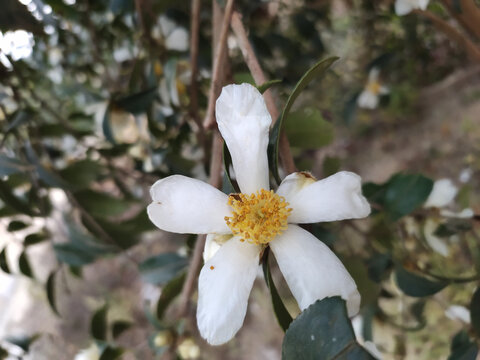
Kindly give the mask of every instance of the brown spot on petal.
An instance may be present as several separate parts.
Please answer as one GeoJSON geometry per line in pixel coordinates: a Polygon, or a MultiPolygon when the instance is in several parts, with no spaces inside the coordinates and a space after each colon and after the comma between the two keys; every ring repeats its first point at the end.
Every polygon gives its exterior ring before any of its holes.
{"type": "Polygon", "coordinates": [[[310,179],[316,180],[316,179],[310,172],[302,171],[298,173],[300,174],[307,178],[312,178],[310,179]]]}
{"type": "Polygon", "coordinates": [[[210,268],[212,271],[215,267],[214,266],[210,266],[210,268]]]}

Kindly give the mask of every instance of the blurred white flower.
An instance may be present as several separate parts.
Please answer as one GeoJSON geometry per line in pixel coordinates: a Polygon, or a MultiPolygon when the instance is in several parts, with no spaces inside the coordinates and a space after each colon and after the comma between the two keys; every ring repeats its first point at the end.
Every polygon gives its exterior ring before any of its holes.
{"type": "Polygon", "coordinates": [[[76,356],[75,354],[74,360],[99,360],[100,356],[100,352],[99,349],[95,343],[92,343],[89,348],[81,350],[76,356]]]}
{"type": "Polygon", "coordinates": [[[466,307],[458,305],[451,305],[446,309],[445,314],[449,319],[453,320],[457,320],[461,321],[466,324],[470,324],[471,320],[470,312],[466,307]]]}
{"type": "Polygon", "coordinates": [[[429,0],[396,0],[395,5],[395,11],[398,16],[402,16],[407,14],[416,9],[426,10],[427,6],[428,6],[429,0]]]}
{"type": "Polygon", "coordinates": [[[343,171],[317,182],[309,173],[292,173],[284,179],[275,193],[269,189],[269,173],[267,153],[269,129],[272,121],[262,96],[255,87],[248,84],[225,86],[216,103],[216,112],[218,127],[229,149],[237,178],[242,193],[227,195],[202,181],[178,175],[169,176],[156,182],[151,189],[152,202],[148,207],[149,218],[159,228],[170,232],[231,235],[216,251],[209,248],[215,245],[210,237],[204,256],[216,252],[205,264],[200,273],[197,318],[200,333],[211,345],[220,345],[230,340],[242,326],[246,314],[248,298],[256,276],[261,252],[269,245],[286,280],[301,309],[305,309],[318,299],[340,295],[347,303],[347,309],[350,317],[357,313],[360,305],[360,297],[355,282],[335,254],[322,242],[296,224],[367,217],[371,207],[361,193],[361,180],[358,175],[343,171]]]}
{"type": "Polygon", "coordinates": [[[441,179],[435,181],[431,192],[424,204],[424,208],[435,207],[443,207],[449,204],[455,197],[458,191],[458,189],[453,183],[450,179],[441,179]]]}
{"type": "Polygon", "coordinates": [[[179,25],[174,21],[162,14],[159,18],[158,22],[152,29],[152,37],[159,40],[163,39],[166,48],[170,50],[183,51],[187,51],[189,44],[189,38],[188,31],[183,27],[179,25]]]}
{"type": "Polygon", "coordinates": [[[17,30],[13,31],[8,31],[3,34],[0,31],[0,50],[11,57],[15,61],[20,59],[29,57],[31,54],[35,43],[34,39],[33,34],[24,30],[17,30]]]}
{"type": "Polygon", "coordinates": [[[449,255],[449,249],[444,239],[435,235],[436,231],[441,224],[440,220],[433,218],[428,218],[425,223],[423,229],[425,239],[429,246],[435,251],[445,257],[449,255]]]}
{"type": "Polygon", "coordinates": [[[192,338],[186,338],[178,347],[178,352],[182,359],[195,359],[199,357],[200,355],[200,349],[198,345],[194,342],[192,338]]]}
{"type": "Polygon", "coordinates": [[[473,174],[473,170],[470,168],[466,168],[462,170],[459,176],[459,181],[464,184],[469,182],[473,174]]]}
{"type": "Polygon", "coordinates": [[[378,106],[379,100],[379,96],[382,95],[388,94],[389,91],[388,88],[380,84],[379,79],[379,69],[374,67],[370,70],[366,86],[359,96],[357,100],[357,104],[362,108],[369,109],[374,109],[378,106]]]}

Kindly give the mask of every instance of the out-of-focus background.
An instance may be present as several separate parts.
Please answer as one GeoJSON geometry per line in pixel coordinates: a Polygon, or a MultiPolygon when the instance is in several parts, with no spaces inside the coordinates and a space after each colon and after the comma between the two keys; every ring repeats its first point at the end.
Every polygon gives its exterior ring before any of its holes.
{"type": "MultiPolygon", "coordinates": [[[[284,333],[276,321],[261,269],[252,292],[245,324],[231,343],[213,348],[199,337],[194,318],[195,292],[187,316],[177,317],[178,298],[197,237],[162,232],[153,226],[146,215],[150,186],[157,180],[174,173],[209,181],[213,130],[203,128],[213,72],[214,49],[221,27],[225,1],[81,0],[1,0],[0,19],[0,358],[11,359],[174,359],[280,359],[284,333]]],[[[361,313],[352,320],[359,342],[372,341],[383,359],[476,359],[480,334],[480,294],[477,289],[480,270],[479,190],[480,150],[480,5],[474,0],[431,0],[427,8],[398,15],[396,1],[336,0],[256,1],[237,1],[234,6],[267,79],[280,79],[270,89],[280,110],[296,83],[315,62],[332,55],[340,58],[320,79],[312,81],[297,100],[284,125],[297,168],[323,178],[343,169],[360,173],[375,213],[366,220],[317,225],[313,232],[336,252],[356,281],[362,297],[361,313]]],[[[221,84],[255,82],[242,54],[244,47],[237,33],[228,30],[226,58],[222,60],[221,84]]],[[[292,315],[299,314],[298,307],[273,263],[272,271],[280,293],[292,315]]]]}

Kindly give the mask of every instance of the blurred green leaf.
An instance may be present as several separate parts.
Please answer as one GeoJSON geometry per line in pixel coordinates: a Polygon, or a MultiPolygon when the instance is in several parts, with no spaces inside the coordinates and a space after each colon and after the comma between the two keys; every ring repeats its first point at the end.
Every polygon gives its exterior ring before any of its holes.
{"type": "Polygon", "coordinates": [[[100,360],[112,360],[119,359],[122,354],[123,354],[124,350],[120,348],[114,347],[113,347],[109,345],[103,351],[99,359],[100,360]]]}
{"type": "Polygon", "coordinates": [[[48,239],[48,235],[46,233],[40,232],[38,233],[33,233],[26,236],[23,243],[25,247],[26,247],[37,244],[44,241],[48,239]]]}
{"type": "Polygon", "coordinates": [[[323,177],[327,177],[334,174],[340,170],[341,163],[341,159],[337,157],[332,157],[328,156],[324,159],[322,167],[323,171],[323,177]]]}
{"type": "Polygon", "coordinates": [[[9,224],[7,228],[7,229],[9,232],[13,232],[21,230],[27,228],[29,225],[22,221],[14,220],[12,220],[9,224]]]}
{"type": "Polygon", "coordinates": [[[471,221],[463,219],[451,219],[446,222],[440,225],[436,230],[434,235],[442,237],[448,237],[460,233],[468,231],[472,229],[472,225],[471,221]]]}
{"type": "Polygon", "coordinates": [[[157,88],[156,86],[145,90],[113,101],[114,106],[124,110],[133,114],[139,114],[147,111],[151,105],[156,96],[157,92],[157,88]]]}
{"type": "Polygon", "coordinates": [[[93,338],[97,340],[103,341],[107,341],[107,313],[108,309],[105,304],[103,307],[99,309],[93,314],[90,325],[90,332],[93,338]]]}
{"type": "Polygon", "coordinates": [[[298,147],[304,149],[315,149],[330,144],[334,138],[334,129],[332,124],[325,120],[318,109],[310,108],[306,108],[290,113],[286,119],[284,124],[284,128],[291,146],[298,147]]]}
{"type": "Polygon", "coordinates": [[[45,287],[46,285],[46,290],[48,302],[51,308],[56,315],[60,316],[56,305],[55,288],[55,276],[56,272],[54,271],[55,272],[51,272],[48,278],[45,287]]]}
{"type": "Polygon", "coordinates": [[[119,14],[127,12],[131,12],[134,8],[134,1],[132,0],[110,0],[109,8],[111,12],[115,15],[119,15],[119,14]]]}
{"type": "Polygon", "coordinates": [[[6,182],[0,180],[0,199],[10,207],[15,210],[21,213],[31,216],[37,215],[35,211],[31,209],[27,202],[21,199],[13,194],[13,190],[8,186],[6,182]]]}
{"type": "Polygon", "coordinates": [[[186,276],[185,271],[182,274],[174,278],[167,283],[162,289],[161,294],[157,303],[156,313],[157,319],[162,319],[163,315],[170,304],[174,299],[177,296],[181,293],[186,276]]]}
{"type": "Polygon", "coordinates": [[[25,148],[27,157],[30,162],[35,166],[36,172],[39,178],[47,185],[53,187],[68,188],[68,184],[62,179],[58,175],[51,171],[46,169],[40,162],[35,152],[30,143],[26,143],[25,148]]]}
{"type": "Polygon", "coordinates": [[[338,359],[350,359],[361,360],[366,359],[370,360],[374,358],[356,342],[352,326],[348,317],[345,303],[340,297],[336,296],[317,301],[300,314],[292,323],[286,332],[282,347],[282,360],[315,359],[329,360],[338,359]]]}
{"type": "MultiPolygon", "coordinates": [[[[111,108],[112,107],[108,106],[105,111],[105,113],[102,122],[102,127],[103,133],[105,137],[110,143],[115,145],[117,143],[116,142],[113,135],[113,131],[111,126],[110,117],[111,108]]],[[[128,147],[124,146],[126,147],[122,147],[122,149],[128,149],[128,147]]],[[[115,146],[114,149],[116,148],[115,146]]]]}
{"type": "Polygon", "coordinates": [[[367,260],[368,274],[369,278],[378,283],[386,279],[389,275],[393,267],[393,263],[392,258],[390,253],[386,253],[382,254],[374,253],[368,261],[367,260]]]}
{"type": "Polygon", "coordinates": [[[223,151],[224,175],[224,180],[222,188],[222,191],[227,194],[235,193],[239,193],[240,191],[238,187],[238,184],[232,180],[230,173],[230,168],[232,165],[232,160],[231,155],[225,142],[223,147],[223,151]]]}
{"type": "Polygon", "coordinates": [[[269,253],[268,250],[265,254],[263,264],[262,264],[264,275],[265,280],[270,292],[273,309],[280,327],[285,331],[288,329],[293,320],[290,314],[286,308],[277,290],[272,277],[271,274],[268,262],[269,253]]]}
{"type": "Polygon", "coordinates": [[[6,360],[9,355],[9,352],[3,348],[1,346],[0,349],[0,360],[6,360]]]}
{"type": "Polygon", "coordinates": [[[128,330],[133,324],[129,321],[119,320],[120,321],[115,321],[112,325],[112,335],[114,339],[121,335],[124,331],[128,330]]]}
{"type": "Polygon", "coordinates": [[[148,258],[139,265],[139,270],[143,281],[154,284],[165,284],[178,275],[188,264],[188,259],[175,253],[165,253],[148,258]]]}
{"type": "Polygon", "coordinates": [[[427,296],[432,295],[440,291],[448,285],[448,282],[440,281],[433,281],[406,270],[400,266],[395,267],[395,276],[396,282],[398,286],[406,295],[414,297],[423,297],[427,296]]]}
{"type": "Polygon", "coordinates": [[[472,326],[476,333],[479,338],[480,336],[480,287],[478,287],[472,297],[470,305],[471,319],[472,326]]]}
{"type": "Polygon", "coordinates": [[[7,176],[8,176],[15,173],[25,172],[27,171],[32,168],[27,164],[20,161],[16,159],[5,156],[0,154],[0,177],[7,176]]]}
{"type": "Polygon", "coordinates": [[[74,195],[77,200],[84,209],[92,216],[105,218],[112,217],[122,214],[132,206],[132,202],[130,201],[114,197],[106,193],[96,191],[87,189],[75,192],[74,195]]]}
{"type": "Polygon", "coordinates": [[[274,79],[266,82],[262,84],[257,86],[258,91],[262,94],[267,90],[274,85],[282,83],[282,80],[278,79],[274,79]]]}
{"type": "Polygon", "coordinates": [[[311,225],[311,233],[321,241],[325,243],[329,247],[333,246],[334,243],[336,239],[334,233],[333,233],[319,223],[317,223],[311,225]]]}
{"type": "Polygon", "coordinates": [[[33,278],[35,278],[34,277],[30,263],[27,256],[26,251],[23,251],[20,256],[19,259],[19,269],[22,274],[28,277],[33,278]]]}
{"type": "Polygon", "coordinates": [[[7,259],[6,252],[7,247],[4,247],[0,253],[0,267],[4,272],[9,274],[11,273],[10,270],[7,259]]]}
{"type": "Polygon", "coordinates": [[[451,345],[451,353],[447,360],[476,360],[478,352],[478,347],[475,343],[471,341],[466,331],[462,330],[456,334],[453,339],[451,345]]]}
{"type": "Polygon", "coordinates": [[[65,181],[71,185],[76,189],[80,189],[87,188],[93,181],[97,180],[100,175],[104,170],[104,167],[97,162],[87,159],[75,162],[71,164],[67,167],[59,172],[59,174],[65,181]]]}
{"type": "Polygon", "coordinates": [[[41,336],[38,334],[33,334],[35,335],[27,336],[9,336],[5,338],[5,342],[6,341],[19,347],[25,352],[28,353],[30,348],[31,344],[41,336]]]}

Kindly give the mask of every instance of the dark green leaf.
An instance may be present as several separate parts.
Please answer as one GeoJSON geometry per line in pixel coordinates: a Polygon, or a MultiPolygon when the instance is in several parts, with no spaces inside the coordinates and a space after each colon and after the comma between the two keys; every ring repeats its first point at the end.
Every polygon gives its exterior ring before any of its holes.
{"type": "Polygon", "coordinates": [[[322,169],[323,167],[323,177],[327,177],[336,173],[341,170],[340,169],[341,163],[341,159],[337,157],[330,157],[328,156],[324,158],[322,169]]]}
{"type": "Polygon", "coordinates": [[[26,201],[19,198],[13,194],[13,190],[8,186],[6,182],[0,180],[0,199],[6,204],[13,209],[21,213],[32,216],[37,215],[29,206],[26,201]]]}
{"type": "Polygon", "coordinates": [[[133,324],[129,321],[120,320],[115,322],[114,322],[112,326],[112,332],[113,338],[117,338],[119,336],[125,331],[130,328],[133,324]]]}
{"type": "Polygon", "coordinates": [[[403,291],[406,295],[414,297],[423,297],[427,296],[432,295],[440,291],[448,285],[448,282],[440,281],[434,281],[418,275],[406,270],[400,266],[395,267],[395,276],[398,287],[403,291]]]}
{"type": "Polygon", "coordinates": [[[121,355],[122,355],[124,351],[123,349],[110,346],[107,346],[103,351],[99,359],[100,360],[112,360],[119,359],[121,355]]]}
{"type": "Polygon", "coordinates": [[[47,185],[53,187],[68,188],[68,184],[62,179],[58,175],[51,171],[46,169],[40,162],[34,150],[28,142],[25,146],[27,156],[29,161],[35,166],[36,172],[39,178],[47,185]]]}
{"type": "Polygon", "coordinates": [[[116,143],[115,138],[114,140],[113,132],[111,127],[110,118],[111,107],[109,106],[105,109],[105,113],[102,122],[102,127],[103,133],[105,137],[111,144],[115,145],[116,143]]]}
{"type": "Polygon", "coordinates": [[[107,341],[107,313],[108,309],[106,305],[95,312],[91,320],[90,329],[91,334],[94,339],[102,341],[107,341]]]}
{"type": "Polygon", "coordinates": [[[10,270],[7,259],[6,252],[6,246],[0,253],[0,268],[6,273],[11,273],[10,270]]]}
{"type": "Polygon", "coordinates": [[[52,272],[49,276],[46,283],[46,288],[47,298],[50,306],[53,311],[56,315],[60,316],[56,305],[55,288],[55,276],[56,272],[52,272]]]}
{"type": "Polygon", "coordinates": [[[471,341],[466,331],[462,330],[454,336],[451,346],[451,353],[447,360],[476,360],[478,352],[478,347],[475,343],[471,341]]]}
{"type": "Polygon", "coordinates": [[[29,120],[32,115],[32,113],[28,111],[20,110],[20,111],[16,112],[12,120],[5,131],[5,136],[13,130],[25,123],[29,120]]]}
{"type": "Polygon", "coordinates": [[[7,228],[7,229],[9,232],[13,232],[21,230],[27,228],[28,226],[30,226],[22,221],[14,220],[10,222],[7,228]]]}
{"type": "Polygon", "coordinates": [[[163,288],[159,299],[157,303],[156,315],[158,319],[162,318],[166,310],[175,297],[179,295],[183,287],[184,281],[185,281],[186,273],[182,273],[182,274],[176,277],[166,284],[163,288]]]}
{"type": "Polygon", "coordinates": [[[9,355],[9,352],[3,348],[1,346],[0,349],[0,360],[6,360],[9,355]]]}
{"type": "Polygon", "coordinates": [[[325,243],[329,247],[333,246],[334,243],[336,239],[334,234],[326,228],[320,224],[316,223],[311,225],[311,233],[321,241],[325,243]]]}
{"type": "Polygon", "coordinates": [[[478,287],[475,292],[471,300],[470,307],[471,316],[471,320],[472,326],[476,333],[479,338],[480,336],[480,287],[478,287]]]}
{"type": "Polygon", "coordinates": [[[258,86],[257,87],[258,91],[262,94],[267,90],[274,85],[278,84],[282,82],[283,81],[279,79],[275,79],[266,82],[258,86]]]}
{"type": "Polygon", "coordinates": [[[25,247],[26,247],[37,244],[44,241],[48,239],[48,237],[46,233],[45,233],[39,232],[41,233],[33,233],[26,236],[23,243],[25,247]]]}
{"type": "Polygon", "coordinates": [[[109,6],[110,10],[114,15],[118,15],[122,13],[132,11],[134,8],[134,2],[131,0],[110,0],[110,2],[109,6]]]}
{"type": "Polygon", "coordinates": [[[448,237],[460,233],[468,231],[472,229],[472,225],[471,221],[463,219],[451,219],[445,223],[441,224],[436,230],[434,234],[440,237],[448,237]]]}
{"type": "Polygon", "coordinates": [[[40,334],[35,334],[31,336],[10,336],[4,339],[6,341],[19,347],[25,352],[28,353],[29,351],[30,346],[35,340],[39,338],[40,334]]]}
{"type": "Polygon", "coordinates": [[[267,252],[264,259],[263,263],[263,267],[264,277],[268,287],[270,291],[273,308],[278,322],[281,328],[286,331],[293,320],[290,314],[286,308],[277,290],[272,278],[269,267],[268,262],[269,253],[267,252]]]}
{"type": "Polygon", "coordinates": [[[114,101],[114,105],[121,109],[122,109],[133,114],[138,114],[147,111],[150,106],[155,98],[157,93],[157,86],[145,90],[114,101]]]}
{"type": "Polygon", "coordinates": [[[367,263],[368,270],[368,274],[369,278],[378,283],[387,278],[390,273],[393,266],[393,262],[390,253],[380,254],[374,253],[367,263]]]}
{"type": "Polygon", "coordinates": [[[4,155],[0,155],[0,177],[7,176],[11,175],[11,174],[24,172],[28,171],[31,167],[29,165],[22,162],[16,159],[8,157],[4,155]]]}
{"type": "Polygon", "coordinates": [[[146,260],[139,265],[139,270],[143,281],[155,284],[164,284],[168,282],[176,276],[187,266],[188,262],[186,258],[174,253],[165,253],[151,257],[146,260]]]}
{"type": "Polygon", "coordinates": [[[25,251],[23,251],[20,256],[19,259],[19,269],[21,273],[28,277],[33,278],[34,278],[33,274],[27,255],[25,251]]]}
{"type": "Polygon", "coordinates": [[[74,193],[76,199],[89,214],[95,217],[107,218],[119,215],[123,213],[131,207],[132,203],[133,202],[114,197],[106,193],[86,189],[74,193]]]}
{"type": "Polygon", "coordinates": [[[288,115],[293,104],[302,91],[314,78],[324,74],[327,69],[339,58],[337,57],[331,57],[320,61],[310,68],[297,83],[294,89],[287,100],[287,101],[280,117],[272,129],[269,140],[271,149],[270,152],[270,167],[277,182],[280,182],[280,178],[278,172],[278,152],[280,136],[284,120],[288,115]]]}
{"type": "Polygon", "coordinates": [[[230,167],[232,164],[232,159],[226,143],[224,143],[223,151],[224,173],[224,182],[222,188],[223,192],[227,194],[235,193],[239,193],[238,184],[231,179],[230,171],[230,167]]]}
{"type": "Polygon", "coordinates": [[[317,360],[349,359],[362,360],[366,359],[370,360],[374,358],[357,343],[355,337],[350,321],[347,314],[345,303],[341,298],[336,296],[317,301],[300,314],[292,323],[286,332],[282,347],[282,360],[317,360]]]}
{"type": "Polygon", "coordinates": [[[286,119],[284,125],[284,129],[291,146],[298,147],[305,149],[315,149],[327,145],[333,141],[334,135],[334,129],[332,124],[325,120],[318,109],[310,108],[305,108],[300,110],[290,113],[286,119]]]}
{"type": "Polygon", "coordinates": [[[98,162],[87,159],[81,160],[69,165],[68,167],[60,171],[59,174],[66,182],[70,184],[77,189],[89,187],[90,183],[98,179],[99,175],[103,172],[104,169],[98,162]]]}

